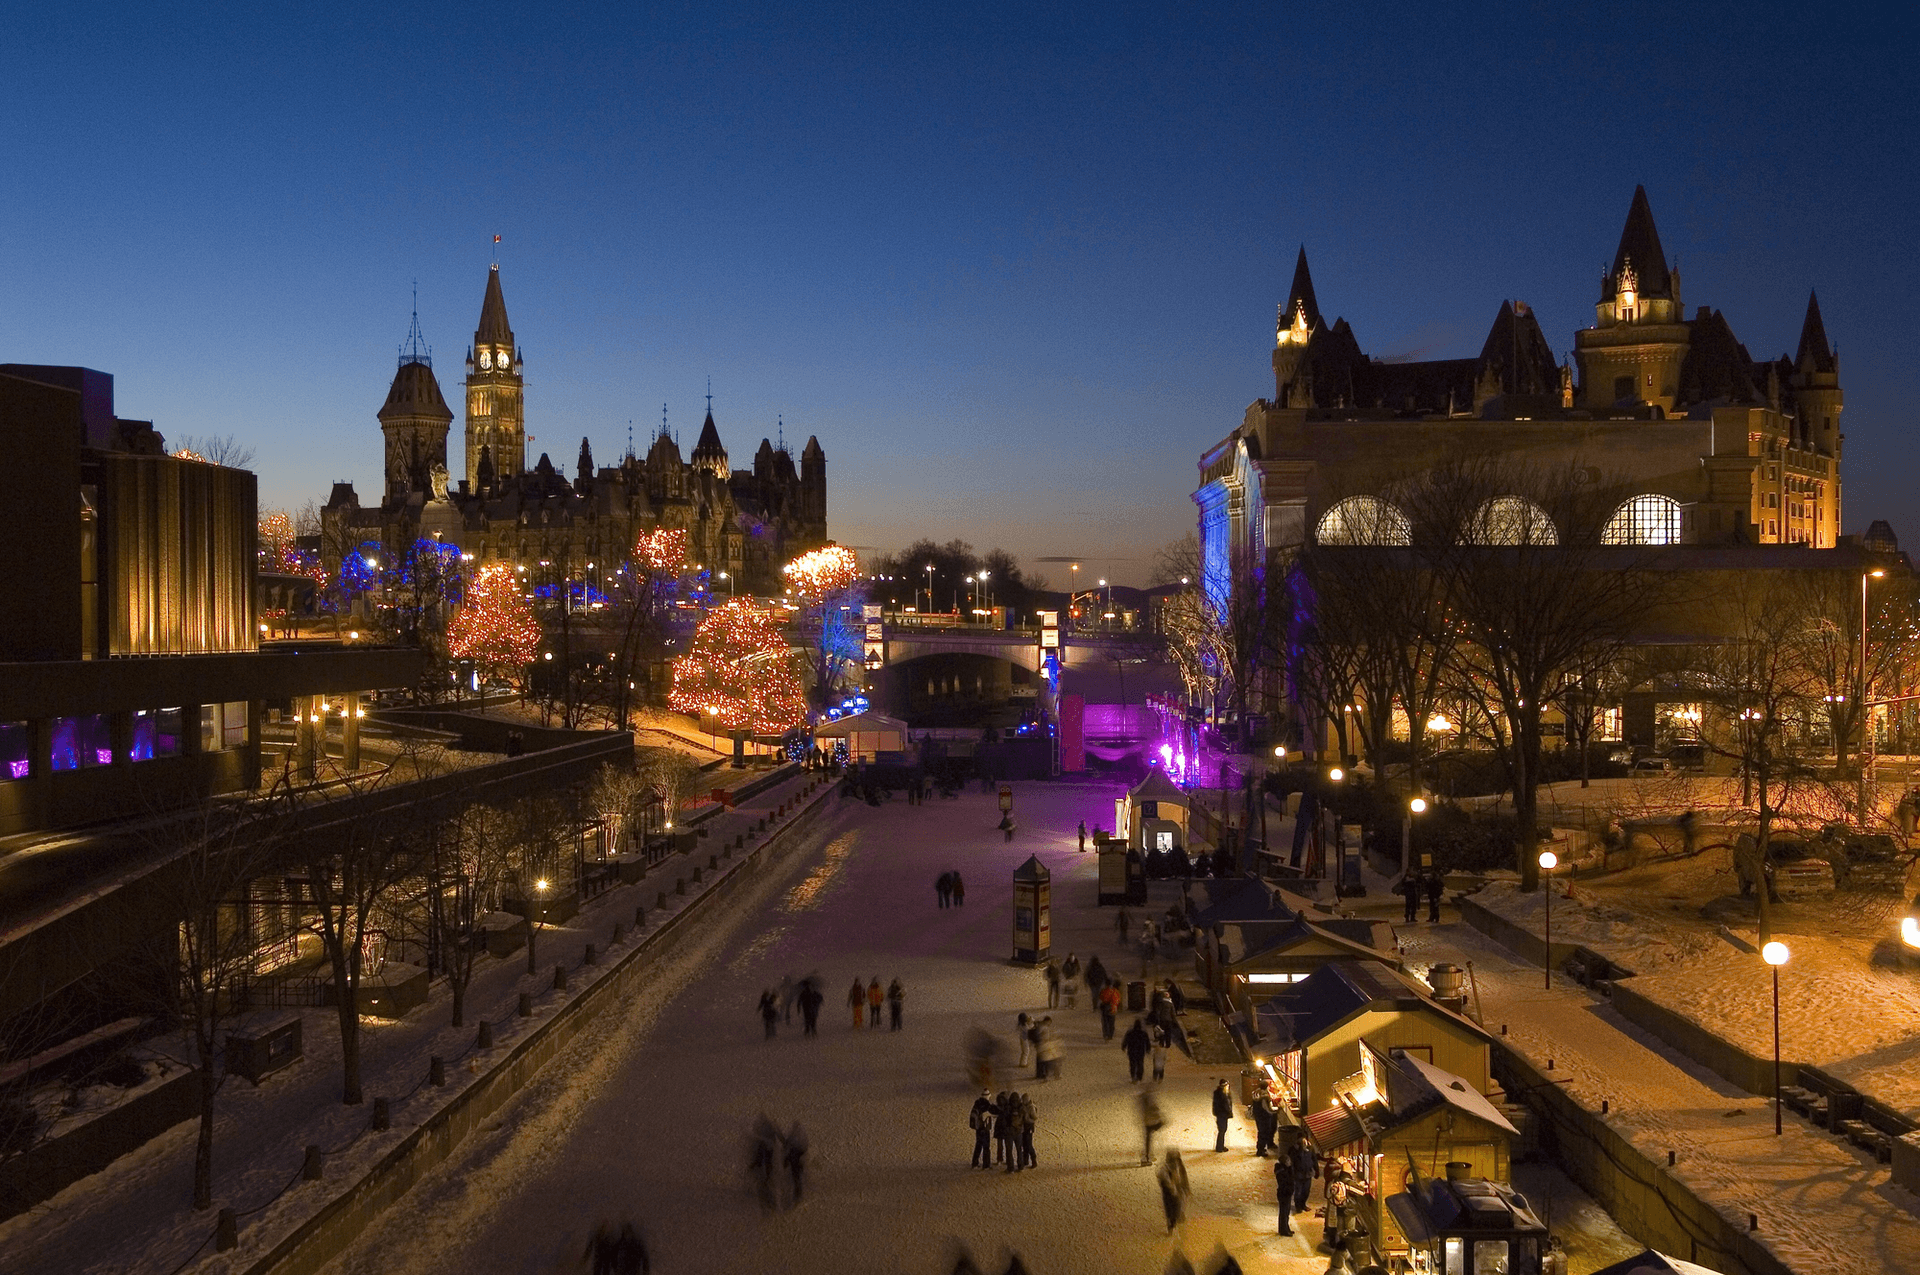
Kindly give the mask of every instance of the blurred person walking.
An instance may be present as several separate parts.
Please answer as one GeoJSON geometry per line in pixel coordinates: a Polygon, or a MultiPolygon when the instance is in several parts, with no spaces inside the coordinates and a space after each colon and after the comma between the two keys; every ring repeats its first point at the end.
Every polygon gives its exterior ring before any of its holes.
{"type": "Polygon", "coordinates": [[[775,1038],[779,1012],[779,1006],[775,992],[771,989],[765,989],[759,999],[758,1011],[764,1022],[765,1039],[775,1038]]]}
{"type": "Polygon", "coordinates": [[[1019,1051],[1017,1066],[1024,1067],[1028,1065],[1032,1056],[1031,1022],[1027,1013],[1023,1011],[1018,1016],[1016,1033],[1018,1041],[1019,1051]]]}
{"type": "Polygon", "coordinates": [[[796,1119],[785,1136],[783,1158],[790,1180],[790,1196],[789,1207],[797,1206],[802,1201],[806,1163],[810,1147],[809,1141],[800,1123],[796,1119]]]}
{"type": "Polygon", "coordinates": [[[1170,1234],[1183,1219],[1190,1188],[1187,1172],[1180,1151],[1176,1148],[1169,1148],[1156,1174],[1167,1222],[1167,1229],[1170,1234]]]}
{"type": "Polygon", "coordinates": [[[1043,1078],[1059,1079],[1062,1074],[1062,1063],[1064,1055],[1064,1042],[1059,1033],[1052,1025],[1051,1015],[1042,1019],[1038,1029],[1037,1053],[1043,1078]]]}
{"type": "Polygon", "coordinates": [[[1171,1033],[1163,1027],[1155,1027],[1150,1033],[1153,1079],[1156,1083],[1164,1079],[1165,1070],[1168,1053],[1171,1046],[1171,1033]]]}
{"type": "Polygon", "coordinates": [[[1139,1083],[1143,1078],[1145,1060],[1151,1048],[1151,1039],[1141,1019],[1137,1018],[1122,1039],[1121,1046],[1128,1060],[1130,1081],[1139,1083]]]}
{"type": "Polygon", "coordinates": [[[1060,971],[1062,979],[1062,990],[1066,998],[1067,1008],[1076,1008],[1082,965],[1076,955],[1070,952],[1060,971]]]}
{"type": "Polygon", "coordinates": [[[901,1031],[904,999],[904,990],[899,978],[893,978],[890,983],[886,995],[889,1013],[891,1031],[901,1031]]]}
{"type": "Polygon", "coordinates": [[[803,979],[796,998],[800,1006],[803,1019],[803,1034],[807,1036],[817,1036],[818,1015],[825,999],[812,978],[803,979]]]}
{"type": "Polygon", "coordinates": [[[868,1010],[868,1028],[879,1028],[881,1019],[881,1011],[884,999],[884,994],[877,976],[868,984],[866,995],[868,1010]]]}
{"type": "Polygon", "coordinates": [[[866,1000],[865,989],[856,976],[846,1000],[852,1014],[852,1026],[857,1029],[862,1025],[862,1018],[866,1000]]]}
{"type": "Polygon", "coordinates": [[[1297,1187],[1294,1165],[1285,1150],[1276,1153],[1273,1170],[1278,1211],[1278,1235],[1292,1236],[1291,1216],[1297,1187]]]}
{"type": "Polygon", "coordinates": [[[1061,971],[1058,963],[1050,960],[1043,971],[1048,987],[1048,1009],[1059,1008],[1061,984],[1061,971]]]}
{"type": "Polygon", "coordinates": [[[1165,1119],[1154,1092],[1150,1089],[1140,1091],[1138,1102],[1143,1140],[1143,1148],[1140,1164],[1144,1167],[1152,1164],[1153,1158],[1152,1146],[1155,1133],[1164,1126],[1165,1119]]]}
{"type": "Polygon", "coordinates": [[[957,870],[951,874],[951,882],[950,891],[953,906],[958,907],[964,905],[965,888],[963,878],[957,870]]]}

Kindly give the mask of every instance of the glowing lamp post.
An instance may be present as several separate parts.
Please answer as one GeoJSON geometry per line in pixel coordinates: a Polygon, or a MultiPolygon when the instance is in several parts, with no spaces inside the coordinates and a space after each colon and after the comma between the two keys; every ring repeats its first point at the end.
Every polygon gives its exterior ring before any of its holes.
{"type": "Polygon", "coordinates": [[[1544,985],[1547,990],[1551,989],[1552,960],[1551,941],[1551,901],[1552,897],[1551,874],[1558,864],[1557,856],[1552,850],[1540,852],[1538,860],[1541,870],[1547,876],[1544,887],[1545,899],[1545,915],[1544,934],[1546,951],[1545,956],[1545,980],[1544,985]]]}
{"type": "Polygon", "coordinates": [[[1763,959],[1770,968],[1772,977],[1774,1110],[1776,1136],[1782,1135],[1781,1097],[1780,1022],[1779,969],[1789,958],[1790,953],[1786,945],[1776,940],[1765,944],[1761,952],[1763,959]]]}
{"type": "Polygon", "coordinates": [[[1402,856],[1402,879],[1411,871],[1411,833],[1413,817],[1426,811],[1427,803],[1423,797],[1415,796],[1408,801],[1403,819],[1402,856]]]}

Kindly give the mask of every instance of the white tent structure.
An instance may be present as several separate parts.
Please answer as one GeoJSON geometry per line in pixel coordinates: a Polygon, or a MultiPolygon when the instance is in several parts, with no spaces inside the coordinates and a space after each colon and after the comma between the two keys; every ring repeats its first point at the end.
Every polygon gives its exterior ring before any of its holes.
{"type": "Polygon", "coordinates": [[[820,724],[813,730],[816,741],[845,739],[849,761],[874,761],[880,753],[899,753],[907,751],[908,729],[904,722],[873,711],[869,711],[820,724]]]}

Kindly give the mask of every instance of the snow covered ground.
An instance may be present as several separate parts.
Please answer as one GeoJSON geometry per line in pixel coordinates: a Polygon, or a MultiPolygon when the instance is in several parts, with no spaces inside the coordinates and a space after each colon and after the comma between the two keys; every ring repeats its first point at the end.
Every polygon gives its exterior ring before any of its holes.
{"type": "MultiPolygon", "coordinates": [[[[1771,981],[1758,955],[1759,937],[1751,903],[1741,902],[1727,851],[1716,849],[1687,860],[1658,863],[1574,884],[1558,881],[1551,909],[1554,941],[1585,945],[1636,972],[1632,990],[1701,1024],[1756,1056],[1769,1056],[1772,1048],[1771,981]]],[[[1773,936],[1787,944],[1792,956],[1781,972],[1782,1053],[1786,1058],[1815,1065],[1911,1117],[1920,1118],[1920,973],[1899,964],[1892,947],[1902,903],[1893,896],[1841,892],[1827,899],[1786,900],[1772,909],[1773,936]]],[[[1496,882],[1473,899],[1537,934],[1544,930],[1544,896],[1496,882]]]]}
{"type": "MultiPolygon", "coordinates": [[[[1188,1222],[1167,1236],[1152,1172],[1140,1167],[1135,1097],[1117,1043],[1104,1043],[1090,1008],[1053,1011],[1069,1043],[1061,1080],[1015,1082],[1036,1102],[1038,1169],[1017,1175],[971,1170],[962,1039],[975,1025],[1007,1035],[1019,1010],[1044,1011],[1045,984],[1035,971],[1011,965],[1011,873],[1032,853],[1053,871],[1053,952],[1100,956],[1110,969],[1137,977],[1139,960],[1117,952],[1112,911],[1095,908],[1095,855],[1075,852],[1074,824],[1109,818],[1117,788],[1092,782],[1016,783],[1017,834],[1010,844],[997,833],[994,800],[978,793],[922,806],[841,804],[821,822],[819,855],[791,857],[705,937],[662,964],[649,985],[558,1060],[459,1157],[418,1186],[330,1268],[335,1273],[575,1270],[593,1224],[631,1216],[648,1234],[657,1271],[948,1271],[961,1244],[995,1271],[1017,1250],[1036,1275],[1162,1271],[1176,1246],[1197,1262],[1224,1248],[1250,1272],[1320,1273],[1319,1224],[1303,1217],[1293,1238],[1278,1237],[1269,1162],[1251,1157],[1251,1128],[1236,1119],[1225,1155],[1215,1155],[1207,1098],[1214,1078],[1233,1072],[1173,1058],[1162,1093],[1172,1140],[1187,1151],[1195,1196],[1188,1222]],[[758,1113],[804,1125],[813,1146],[807,1200],[794,1211],[763,1215],[747,1188],[745,1134],[758,1113]],[[817,970],[829,994],[816,1040],[792,1026],[767,1042],[753,1010],[762,988],[817,970]],[[847,985],[877,977],[906,985],[906,1029],[899,1034],[848,1025],[847,985]],[[967,879],[965,907],[937,909],[933,880],[953,868],[967,879]]],[[[1637,1250],[1557,1174],[1539,1170],[1587,1242],[1576,1275],[1637,1250]]]]}
{"type": "MultiPolygon", "coordinates": [[[[453,1091],[423,1086],[429,1054],[456,1060],[455,1068],[501,1056],[539,1020],[514,1017],[519,993],[533,991],[542,1016],[566,994],[552,991],[552,967],[562,962],[572,969],[574,994],[588,981],[579,964],[586,943],[598,943],[603,951],[616,919],[631,925],[635,903],[647,904],[651,931],[669,914],[653,907],[663,888],[672,913],[694,900],[698,886],[684,898],[673,894],[673,875],[688,873],[694,862],[678,858],[638,885],[614,889],[594,898],[565,926],[543,928],[538,942],[539,974],[525,974],[525,949],[499,961],[483,960],[469,994],[467,1027],[451,1028],[446,988],[437,983],[430,1001],[399,1021],[361,1020],[366,1105],[341,1106],[337,1021],[331,1008],[300,1011],[304,1019],[304,1059],[256,1087],[239,1078],[229,1080],[217,1098],[215,1207],[233,1207],[241,1216],[242,1256],[290,1228],[438,1107],[453,1091]],[[300,1169],[305,1145],[329,1151],[325,1183],[287,1188],[300,1169]],[[393,1128],[381,1134],[367,1131],[374,1096],[394,1099],[393,1128]],[[484,1056],[473,1049],[477,1022],[483,1017],[496,1025],[495,1045],[484,1056]]],[[[9,1272],[173,1272],[209,1238],[215,1216],[188,1208],[197,1122],[186,1122],[22,1215],[0,1222],[0,1269],[9,1272]]],[[[805,779],[794,779],[749,799],[736,812],[717,816],[697,860],[796,793],[805,779]]],[[[228,1263],[207,1244],[197,1258],[220,1270],[228,1263]]]]}
{"type": "MultiPolygon", "coordinates": [[[[1920,1201],[1890,1184],[1887,1170],[1864,1154],[1788,1114],[1782,1137],[1773,1135],[1771,1106],[1687,1061],[1622,1018],[1607,1003],[1568,983],[1545,991],[1540,972],[1465,925],[1417,926],[1404,935],[1410,961],[1471,961],[1483,1019],[1495,1031],[1506,1025],[1508,1043],[1542,1066],[1550,1057],[1566,1092],[1592,1112],[1609,1102],[1608,1122],[1657,1164],[1672,1150],[1679,1156],[1672,1174],[1725,1215],[1742,1221],[1749,1212],[1759,1215],[1759,1237],[1798,1272],[1840,1275],[1920,1270],[1920,1201]]],[[[1555,898],[1555,932],[1559,934],[1561,899],[1555,898]]]]}

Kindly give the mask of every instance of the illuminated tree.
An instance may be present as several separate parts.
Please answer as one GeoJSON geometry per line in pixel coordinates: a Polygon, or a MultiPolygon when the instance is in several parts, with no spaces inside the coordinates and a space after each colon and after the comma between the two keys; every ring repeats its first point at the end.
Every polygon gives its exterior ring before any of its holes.
{"type": "Polygon", "coordinates": [[[667,612],[687,564],[688,533],[682,528],[658,527],[637,537],[613,587],[619,604],[626,610],[621,646],[611,670],[615,724],[622,729],[626,726],[631,703],[643,670],[664,648],[667,612]]]}
{"type": "Polygon", "coordinates": [[[775,616],[741,600],[714,610],[702,621],[685,654],[673,661],[674,679],[671,706],[728,730],[747,729],[759,734],[778,734],[799,725],[806,717],[799,667],[775,616]]]}
{"type": "Polygon", "coordinates": [[[800,640],[807,653],[812,707],[822,711],[832,702],[848,670],[858,664],[861,654],[858,625],[859,587],[862,577],[857,557],[853,550],[831,543],[802,555],[783,568],[794,598],[801,610],[798,627],[800,640]]]}
{"type": "Polygon", "coordinates": [[[537,650],[543,633],[510,565],[496,563],[483,566],[468,586],[464,602],[455,612],[448,631],[448,648],[455,657],[475,661],[484,670],[520,681],[537,650]]]}

